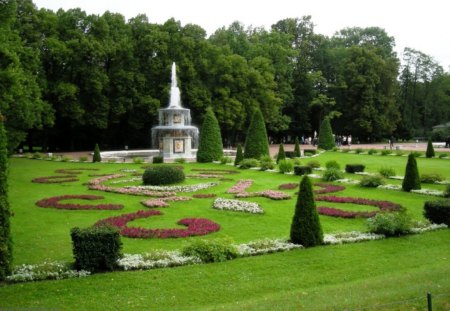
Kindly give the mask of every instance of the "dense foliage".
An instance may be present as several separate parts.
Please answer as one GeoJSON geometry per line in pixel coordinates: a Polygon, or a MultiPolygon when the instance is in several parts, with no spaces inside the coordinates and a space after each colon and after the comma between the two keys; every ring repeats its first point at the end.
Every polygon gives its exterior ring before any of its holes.
{"type": "Polygon", "coordinates": [[[419,173],[417,165],[416,157],[412,153],[408,155],[408,159],[405,171],[405,175],[402,184],[402,188],[403,190],[408,192],[414,189],[421,189],[421,185],[419,173]]]}
{"type": "Polygon", "coordinates": [[[323,149],[326,150],[331,150],[334,146],[335,148],[335,139],[334,139],[332,130],[329,118],[327,116],[322,122],[320,127],[319,134],[319,138],[318,147],[323,149]]]}
{"type": "Polygon", "coordinates": [[[154,166],[146,169],[142,177],[144,185],[164,185],[182,182],[185,180],[185,175],[182,169],[178,167],[174,166],[166,165],[162,165],[160,166],[154,166]]]}
{"type": "Polygon", "coordinates": [[[245,159],[252,158],[258,159],[262,156],[269,155],[269,146],[266,128],[264,118],[261,111],[258,108],[254,113],[248,129],[247,134],[245,141],[244,154],[245,159]]]}
{"type": "Polygon", "coordinates": [[[450,199],[443,199],[445,200],[429,201],[424,202],[424,216],[432,222],[438,224],[443,223],[450,227],[450,199]]]}
{"type": "Polygon", "coordinates": [[[240,163],[244,158],[242,149],[242,145],[238,143],[237,148],[234,164],[235,166],[240,164],[240,163]]]}
{"type": "Polygon", "coordinates": [[[278,155],[277,153],[276,163],[279,163],[280,160],[282,160],[286,159],[286,155],[285,153],[284,146],[285,145],[281,144],[279,146],[278,155]]]}
{"type": "Polygon", "coordinates": [[[200,258],[202,262],[208,263],[209,262],[221,262],[232,259],[236,258],[238,254],[237,248],[228,241],[226,240],[197,240],[183,248],[182,253],[185,256],[194,256],[200,258]]]}
{"type": "Polygon", "coordinates": [[[293,153],[293,157],[300,157],[301,155],[300,145],[298,137],[296,137],[295,140],[295,144],[293,153]]]}
{"type": "Polygon", "coordinates": [[[409,214],[404,211],[400,211],[398,212],[382,212],[378,213],[373,217],[367,220],[368,228],[370,232],[378,234],[383,234],[387,236],[395,236],[407,234],[409,233],[412,226],[412,220],[409,214]]]}
{"type": "Polygon", "coordinates": [[[435,152],[433,147],[431,137],[428,139],[426,152],[425,154],[427,158],[431,158],[435,156],[435,152]]]}
{"type": "Polygon", "coordinates": [[[349,173],[363,172],[365,168],[365,165],[361,164],[346,164],[345,169],[346,172],[349,173]]]}
{"type": "Polygon", "coordinates": [[[197,162],[209,162],[216,161],[220,160],[223,155],[223,147],[221,134],[219,124],[212,109],[207,107],[202,127],[200,133],[200,140],[198,149],[196,157],[197,157],[197,162]]]}

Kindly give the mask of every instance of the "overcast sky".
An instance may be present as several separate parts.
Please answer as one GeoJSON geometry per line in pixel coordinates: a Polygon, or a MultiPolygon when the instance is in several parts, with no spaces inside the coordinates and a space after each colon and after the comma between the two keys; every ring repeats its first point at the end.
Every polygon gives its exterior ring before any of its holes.
{"type": "Polygon", "coordinates": [[[40,8],[44,7],[55,11],[61,8],[65,10],[78,7],[90,14],[103,14],[106,10],[123,14],[128,19],[144,12],[148,17],[150,22],[160,24],[172,17],[179,21],[184,25],[188,23],[197,24],[206,30],[209,35],[222,26],[228,26],[234,21],[239,21],[248,26],[264,26],[267,30],[273,24],[282,19],[292,17],[299,17],[310,14],[315,25],[315,32],[330,36],[340,29],[347,27],[360,27],[377,26],[385,29],[387,33],[396,39],[396,49],[400,57],[404,47],[410,47],[430,55],[448,71],[450,64],[450,1],[444,0],[303,0],[223,0],[219,1],[211,0],[58,0],[34,0],[35,4],[40,8]]]}

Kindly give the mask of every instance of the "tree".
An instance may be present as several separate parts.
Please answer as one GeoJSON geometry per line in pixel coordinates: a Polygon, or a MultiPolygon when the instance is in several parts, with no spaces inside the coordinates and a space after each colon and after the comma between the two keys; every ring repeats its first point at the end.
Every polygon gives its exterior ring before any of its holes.
{"type": "Polygon", "coordinates": [[[94,150],[93,158],[93,162],[101,162],[101,157],[100,150],[98,144],[96,144],[94,150]]]}
{"type": "Polygon", "coordinates": [[[417,162],[415,157],[413,153],[409,154],[405,172],[404,181],[403,179],[402,188],[403,190],[409,192],[416,189],[421,189],[420,178],[418,170],[417,163],[417,162]]]}
{"type": "Polygon", "coordinates": [[[279,163],[280,160],[282,160],[286,159],[286,155],[285,153],[283,144],[281,144],[280,143],[278,152],[277,156],[276,163],[279,163]]]}
{"type": "Polygon", "coordinates": [[[239,165],[239,164],[244,158],[242,149],[242,145],[240,144],[238,144],[237,147],[236,155],[234,163],[235,166],[239,165]]]}
{"type": "Polygon", "coordinates": [[[300,184],[300,188],[296,204],[295,211],[291,225],[290,238],[292,243],[303,245],[305,247],[310,247],[322,244],[323,242],[323,234],[318,214],[316,208],[311,182],[308,176],[304,176],[300,184]]]}
{"type": "Polygon", "coordinates": [[[300,145],[298,137],[296,137],[295,140],[295,145],[293,155],[293,157],[300,157],[301,155],[300,145]]]}
{"type": "Polygon", "coordinates": [[[431,158],[435,156],[435,152],[432,144],[431,137],[429,137],[427,145],[426,154],[426,156],[427,158],[431,158]]]}
{"type": "Polygon", "coordinates": [[[223,147],[221,134],[219,124],[212,109],[209,106],[206,111],[206,112],[200,133],[200,140],[198,149],[197,154],[197,162],[210,162],[219,160],[223,155],[223,147]]]}
{"type": "Polygon", "coordinates": [[[10,229],[10,212],[8,198],[8,187],[7,183],[8,165],[8,160],[7,156],[8,152],[7,147],[7,138],[4,126],[4,120],[2,115],[0,113],[0,281],[5,280],[6,276],[11,273],[12,263],[12,243],[10,229]]]}
{"type": "Polygon", "coordinates": [[[319,132],[319,138],[318,147],[323,149],[326,150],[331,150],[334,146],[335,148],[335,141],[333,135],[331,126],[330,121],[328,117],[325,117],[323,121],[322,122],[319,132]]]}
{"type": "Polygon", "coordinates": [[[269,150],[268,139],[264,119],[262,114],[260,110],[257,108],[252,117],[248,130],[245,142],[244,153],[244,158],[253,158],[258,159],[262,156],[269,155],[269,150]]]}

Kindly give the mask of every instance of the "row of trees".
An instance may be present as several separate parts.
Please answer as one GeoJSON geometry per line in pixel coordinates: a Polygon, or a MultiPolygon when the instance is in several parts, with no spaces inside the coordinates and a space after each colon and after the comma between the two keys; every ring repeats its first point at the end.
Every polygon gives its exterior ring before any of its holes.
{"type": "Polygon", "coordinates": [[[0,4],[0,110],[7,118],[6,125],[10,138],[10,148],[17,148],[27,137],[29,145],[42,145],[53,150],[91,148],[97,142],[101,142],[102,148],[150,147],[150,128],[157,123],[157,110],[168,103],[171,63],[176,61],[183,105],[191,109],[195,124],[201,124],[206,107],[211,107],[217,117],[226,146],[243,140],[253,111],[258,108],[262,111],[270,137],[276,140],[289,136],[311,136],[325,117],[330,117],[335,134],[350,135],[361,140],[374,140],[392,136],[406,138],[423,134],[436,124],[448,121],[450,112],[450,77],[431,57],[412,49],[406,49],[402,67],[394,50],[395,42],[382,28],[347,28],[330,37],[315,33],[311,16],[280,20],[269,29],[247,27],[237,22],[219,29],[208,38],[204,29],[191,23],[183,26],[172,18],[162,25],[150,23],[145,15],[139,15],[127,21],[119,14],[106,12],[102,15],[88,15],[80,9],[52,11],[45,9],[38,10],[31,0],[4,0],[0,4]]]}

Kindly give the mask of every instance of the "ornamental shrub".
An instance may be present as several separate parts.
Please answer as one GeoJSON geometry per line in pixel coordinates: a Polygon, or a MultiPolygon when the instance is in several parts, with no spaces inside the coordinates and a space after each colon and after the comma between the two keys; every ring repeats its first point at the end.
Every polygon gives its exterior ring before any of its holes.
{"type": "Polygon", "coordinates": [[[345,171],[348,173],[363,172],[365,168],[365,165],[361,164],[347,164],[345,168],[345,171]]]}
{"type": "Polygon", "coordinates": [[[220,160],[221,165],[222,164],[226,164],[231,163],[233,162],[232,158],[231,158],[227,156],[222,156],[220,160]]]}
{"type": "Polygon", "coordinates": [[[381,167],[378,172],[379,172],[380,175],[386,178],[389,178],[391,176],[395,176],[396,174],[395,169],[391,167],[381,167]]]}
{"type": "Polygon", "coordinates": [[[331,168],[325,170],[322,176],[322,180],[327,181],[333,181],[337,180],[345,178],[344,177],[344,173],[340,170],[335,168],[331,168]]]}
{"type": "Polygon", "coordinates": [[[240,144],[238,144],[237,147],[236,155],[234,163],[235,166],[239,165],[240,163],[244,158],[242,149],[242,145],[240,144]]]}
{"type": "Polygon", "coordinates": [[[386,156],[392,153],[391,152],[390,150],[382,150],[381,153],[382,156],[386,156]]]}
{"type": "Polygon", "coordinates": [[[76,227],[71,230],[71,235],[73,247],[73,253],[75,260],[75,268],[79,270],[96,271],[110,271],[115,268],[117,260],[122,256],[121,251],[122,243],[120,239],[120,235],[118,230],[110,226],[102,226],[98,227],[92,227],[81,229],[76,227]]]}
{"type": "Polygon", "coordinates": [[[441,174],[435,173],[424,173],[420,175],[420,179],[421,183],[428,183],[433,184],[431,183],[441,182],[445,180],[445,179],[441,174]]]}
{"type": "Polygon", "coordinates": [[[312,173],[312,168],[308,166],[302,166],[296,165],[298,166],[294,166],[294,174],[297,175],[307,175],[312,173]]]}
{"type": "Polygon", "coordinates": [[[377,150],[373,149],[369,149],[368,152],[369,155],[377,154],[377,150]]]}
{"type": "Polygon", "coordinates": [[[261,171],[270,170],[274,169],[275,165],[271,157],[267,155],[266,156],[262,156],[260,159],[260,165],[261,171]]]}
{"type": "Polygon", "coordinates": [[[355,151],[356,154],[361,154],[363,151],[363,149],[361,148],[356,148],[355,151]]]}
{"type": "Polygon", "coordinates": [[[368,230],[373,233],[379,234],[383,234],[387,236],[397,236],[407,234],[410,232],[412,225],[412,220],[409,214],[404,211],[397,212],[381,212],[377,213],[374,217],[368,219],[367,224],[368,230]]]}
{"type": "Polygon", "coordinates": [[[321,124],[319,132],[319,136],[318,147],[325,150],[331,150],[334,146],[335,148],[335,140],[333,136],[332,130],[329,118],[325,117],[321,124]]]}
{"type": "Polygon", "coordinates": [[[186,159],[184,158],[176,158],[175,160],[174,158],[174,163],[180,164],[184,164],[186,163],[186,159]]]}
{"type": "Polygon", "coordinates": [[[293,153],[293,157],[299,157],[301,156],[301,152],[300,145],[298,137],[296,137],[295,140],[295,145],[293,153]]]}
{"type": "Polygon", "coordinates": [[[267,133],[265,124],[263,116],[260,110],[258,108],[254,113],[251,120],[248,130],[245,143],[244,152],[244,158],[251,158],[258,159],[264,155],[269,155],[269,149],[267,133]]]}
{"type": "Polygon", "coordinates": [[[290,241],[295,244],[300,244],[306,247],[310,247],[322,244],[323,242],[323,232],[321,226],[314,199],[312,185],[308,176],[304,176],[300,183],[300,187],[290,231],[290,241]]]}
{"type": "Polygon", "coordinates": [[[204,163],[208,162],[217,161],[223,156],[223,147],[221,134],[219,124],[211,107],[207,107],[204,119],[200,133],[199,141],[199,145],[197,153],[197,162],[204,163]]]}
{"type": "Polygon", "coordinates": [[[448,157],[448,154],[446,153],[440,153],[439,156],[440,159],[448,157]]]}
{"type": "Polygon", "coordinates": [[[101,162],[102,158],[101,160],[100,150],[98,144],[96,144],[94,150],[93,158],[93,162],[101,162]]]}
{"type": "Polygon", "coordinates": [[[176,166],[170,166],[164,165],[162,166],[154,166],[146,169],[143,175],[143,181],[144,185],[164,185],[182,182],[185,180],[185,175],[182,169],[176,166]]]}
{"type": "Polygon", "coordinates": [[[255,159],[249,158],[251,159],[243,159],[240,163],[240,168],[243,169],[248,169],[250,168],[259,166],[259,161],[255,159]]]}
{"type": "Polygon", "coordinates": [[[445,191],[444,192],[444,197],[446,198],[450,198],[450,185],[449,183],[446,187],[445,191]]]}
{"type": "Polygon", "coordinates": [[[340,170],[340,166],[338,162],[334,160],[329,160],[331,161],[327,161],[325,165],[327,169],[331,169],[332,168],[340,170]]]}
{"type": "Polygon", "coordinates": [[[309,161],[306,165],[312,168],[319,168],[320,166],[320,162],[316,160],[313,160],[309,161]]]}
{"type": "Polygon", "coordinates": [[[280,160],[284,160],[286,159],[286,155],[285,153],[283,144],[280,144],[279,147],[278,154],[276,159],[276,163],[278,164],[280,160]]]}
{"type": "Polygon", "coordinates": [[[412,154],[409,154],[405,172],[405,175],[403,180],[402,187],[403,190],[408,192],[414,189],[421,189],[420,179],[418,170],[417,165],[416,157],[411,153],[412,154]]]}
{"type": "Polygon", "coordinates": [[[312,155],[313,155],[317,154],[317,150],[315,149],[304,149],[304,154],[307,154],[305,153],[312,155]]]}
{"type": "Polygon", "coordinates": [[[280,160],[278,164],[278,168],[281,174],[282,173],[288,173],[292,172],[293,168],[294,165],[293,165],[292,161],[288,159],[283,159],[285,160],[280,160]]]}
{"type": "Polygon", "coordinates": [[[360,186],[365,187],[377,187],[385,184],[383,177],[384,176],[378,175],[367,175],[362,178],[360,182],[360,186]]]}
{"type": "Polygon", "coordinates": [[[154,156],[152,160],[152,163],[157,164],[164,163],[164,159],[163,156],[154,156]]]}
{"type": "Polygon", "coordinates": [[[133,157],[132,160],[133,163],[136,164],[142,164],[144,161],[145,160],[141,157],[133,157]]]}
{"type": "Polygon", "coordinates": [[[450,199],[443,199],[445,200],[429,201],[424,202],[424,216],[428,219],[433,223],[439,224],[443,223],[450,227],[450,199]]]}
{"type": "Polygon", "coordinates": [[[426,152],[426,158],[431,158],[435,156],[435,152],[432,144],[431,138],[429,136],[428,140],[426,152]]]}
{"type": "Polygon", "coordinates": [[[0,281],[2,281],[12,272],[12,242],[10,228],[10,219],[11,214],[9,206],[7,176],[8,175],[7,138],[6,132],[4,126],[4,121],[2,116],[0,113],[0,281]]]}
{"type": "Polygon", "coordinates": [[[232,259],[238,257],[238,249],[228,240],[224,239],[222,240],[196,240],[187,246],[182,249],[182,255],[196,257],[200,258],[202,262],[208,263],[213,262],[221,262],[232,259]]]}

